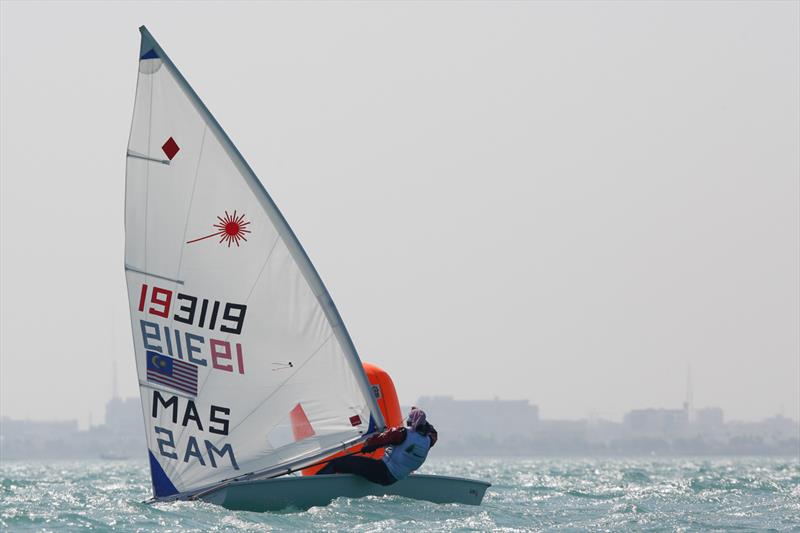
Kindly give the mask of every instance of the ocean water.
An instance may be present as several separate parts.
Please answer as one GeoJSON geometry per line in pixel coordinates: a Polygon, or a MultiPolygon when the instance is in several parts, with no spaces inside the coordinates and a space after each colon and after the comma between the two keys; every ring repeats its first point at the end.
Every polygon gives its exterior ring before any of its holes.
{"type": "Polygon", "coordinates": [[[439,505],[394,497],[334,500],[331,505],[303,511],[272,513],[232,512],[211,504],[192,502],[147,505],[140,502],[151,495],[146,461],[4,462],[0,465],[0,528],[12,531],[237,531],[413,531],[418,533],[445,531],[800,531],[800,461],[796,458],[649,458],[627,459],[445,459],[431,458],[423,468],[423,472],[481,478],[493,482],[481,506],[439,505]]]}

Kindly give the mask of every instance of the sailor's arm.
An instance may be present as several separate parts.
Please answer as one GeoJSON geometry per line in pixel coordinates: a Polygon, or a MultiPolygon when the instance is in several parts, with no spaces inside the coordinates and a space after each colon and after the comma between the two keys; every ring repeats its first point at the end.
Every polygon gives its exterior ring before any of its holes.
{"type": "Polygon", "coordinates": [[[395,428],[391,428],[377,435],[375,435],[366,440],[364,445],[361,451],[367,453],[374,451],[381,447],[400,444],[406,439],[406,428],[400,427],[395,428]]]}

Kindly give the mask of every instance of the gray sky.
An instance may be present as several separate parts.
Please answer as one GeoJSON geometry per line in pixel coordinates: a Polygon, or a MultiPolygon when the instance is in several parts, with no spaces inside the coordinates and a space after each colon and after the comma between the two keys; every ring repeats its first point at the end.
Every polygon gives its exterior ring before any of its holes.
{"type": "Polygon", "coordinates": [[[2,3],[1,102],[2,299],[2,415],[11,417],[100,419],[111,390],[112,360],[116,358],[121,395],[138,395],[123,275],[123,194],[125,155],[136,81],[140,25],[145,23],[230,135],[296,231],[336,302],[363,359],[388,369],[405,404],[424,394],[451,394],[461,398],[526,398],[539,405],[544,418],[619,417],[631,407],[678,407],[684,398],[687,363],[692,366],[696,406],[721,405],[729,418],[754,419],[780,412],[798,418],[800,391],[800,3],[577,3],[302,4],[2,3]]]}

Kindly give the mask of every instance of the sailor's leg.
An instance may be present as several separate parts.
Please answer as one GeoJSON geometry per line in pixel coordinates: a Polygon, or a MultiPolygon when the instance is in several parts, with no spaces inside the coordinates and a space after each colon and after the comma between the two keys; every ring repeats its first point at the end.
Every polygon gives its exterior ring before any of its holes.
{"type": "Polygon", "coordinates": [[[322,470],[317,474],[348,473],[359,475],[374,483],[384,485],[388,485],[397,481],[389,472],[383,461],[361,456],[348,456],[335,459],[332,461],[322,470]]]}
{"type": "Polygon", "coordinates": [[[331,461],[315,474],[316,475],[327,475],[336,473],[332,465],[333,461],[331,461]]]}
{"type": "Polygon", "coordinates": [[[326,475],[338,473],[358,473],[348,469],[351,465],[351,461],[346,461],[347,459],[351,459],[351,457],[342,457],[336,458],[328,462],[326,466],[316,473],[316,475],[326,475]]]}

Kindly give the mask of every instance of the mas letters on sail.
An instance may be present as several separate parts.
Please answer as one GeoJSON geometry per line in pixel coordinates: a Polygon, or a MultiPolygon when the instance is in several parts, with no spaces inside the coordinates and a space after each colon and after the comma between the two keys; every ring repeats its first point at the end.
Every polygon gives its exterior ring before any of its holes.
{"type": "Polygon", "coordinates": [[[221,372],[233,379],[246,373],[245,355],[241,342],[237,342],[243,330],[247,308],[245,304],[219,301],[142,283],[137,309],[144,317],[139,319],[139,332],[145,360],[147,383],[153,388],[151,400],[151,415],[154,420],[152,440],[160,455],[171,460],[197,464],[211,468],[226,467],[239,468],[232,445],[224,441],[230,426],[231,408],[218,404],[205,394],[200,405],[209,405],[208,411],[199,412],[196,401],[208,372],[221,372]]]}
{"type": "MultiPolygon", "coordinates": [[[[180,446],[175,440],[175,432],[171,429],[153,425],[159,454],[169,459],[182,461],[186,463],[196,462],[202,466],[214,468],[229,465],[237,471],[239,468],[232,445],[228,443],[221,444],[212,440],[191,435],[180,446]],[[226,465],[221,465],[221,461],[227,461],[226,465]]],[[[151,417],[157,420],[162,417],[171,420],[173,426],[180,426],[220,436],[228,436],[230,408],[211,404],[205,424],[192,399],[181,401],[178,396],[170,395],[163,396],[157,390],[153,390],[152,398],[151,417]]]]}

